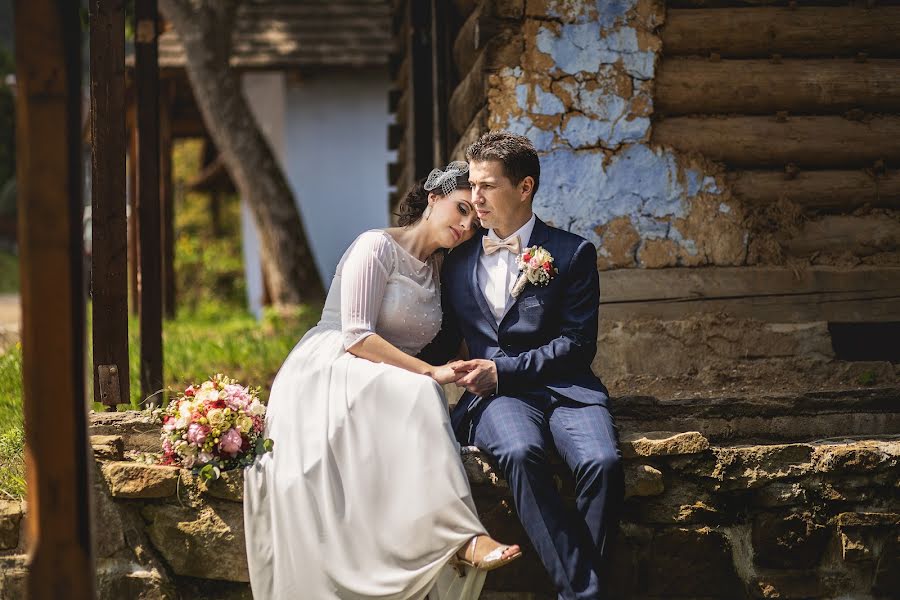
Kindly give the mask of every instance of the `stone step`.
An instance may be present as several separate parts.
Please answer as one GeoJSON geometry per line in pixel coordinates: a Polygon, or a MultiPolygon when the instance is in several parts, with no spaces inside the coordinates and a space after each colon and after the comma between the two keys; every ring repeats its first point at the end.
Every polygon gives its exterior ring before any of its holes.
{"type": "MultiPolygon", "coordinates": [[[[713,443],[699,431],[622,433],[621,445],[626,476],[626,497],[611,577],[612,597],[627,599],[836,598],[887,598],[900,583],[900,515],[897,510],[900,436],[827,439],[797,443],[739,444],[713,443]]],[[[142,563],[144,572],[157,576],[139,581],[163,587],[233,586],[229,594],[246,588],[246,566],[243,561],[242,474],[230,472],[204,492],[189,471],[122,461],[118,449],[127,445],[115,439],[113,422],[119,422],[134,435],[147,435],[157,428],[127,415],[99,419],[112,437],[92,438],[99,462],[97,490],[100,518],[106,527],[98,542],[98,565],[114,555],[118,561],[138,539],[142,555],[156,557],[157,565],[142,563]],[[196,559],[211,545],[230,560],[196,559]]],[[[547,577],[515,515],[508,485],[483,453],[467,447],[462,458],[482,520],[495,538],[524,545],[525,558],[488,575],[484,597],[496,600],[549,600],[554,597],[547,577]]],[[[574,497],[571,476],[556,462],[558,484],[565,498],[574,497]]]]}

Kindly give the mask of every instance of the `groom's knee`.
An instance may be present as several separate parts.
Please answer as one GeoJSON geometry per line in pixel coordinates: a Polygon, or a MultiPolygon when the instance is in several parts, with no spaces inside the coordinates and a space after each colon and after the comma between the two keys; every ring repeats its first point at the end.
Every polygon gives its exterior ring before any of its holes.
{"type": "Polygon", "coordinates": [[[622,458],[618,452],[611,452],[588,457],[575,468],[576,491],[579,495],[595,493],[602,488],[614,493],[624,485],[624,474],[622,458]]]}
{"type": "Polygon", "coordinates": [[[542,464],[546,461],[546,451],[541,444],[530,442],[527,440],[509,440],[495,449],[495,457],[503,470],[508,473],[520,470],[526,470],[534,466],[542,464]]]}

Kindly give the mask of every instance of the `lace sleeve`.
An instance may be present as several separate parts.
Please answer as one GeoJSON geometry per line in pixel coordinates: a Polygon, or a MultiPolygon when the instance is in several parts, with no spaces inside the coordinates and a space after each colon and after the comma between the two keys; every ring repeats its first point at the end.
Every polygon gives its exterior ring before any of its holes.
{"type": "Polygon", "coordinates": [[[341,320],[344,348],[348,349],[369,335],[375,333],[379,314],[388,278],[393,268],[394,259],[392,243],[384,232],[371,231],[363,234],[356,240],[343,265],[341,273],[341,320]]]}

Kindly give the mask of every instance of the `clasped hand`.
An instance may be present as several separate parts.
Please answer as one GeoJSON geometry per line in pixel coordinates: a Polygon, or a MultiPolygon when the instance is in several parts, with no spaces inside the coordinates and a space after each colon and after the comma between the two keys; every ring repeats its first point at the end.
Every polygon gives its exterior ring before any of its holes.
{"type": "Polygon", "coordinates": [[[472,359],[455,361],[443,366],[435,368],[433,377],[439,384],[454,383],[477,395],[486,395],[495,391],[497,384],[497,375],[496,366],[493,361],[484,359],[472,359]]]}

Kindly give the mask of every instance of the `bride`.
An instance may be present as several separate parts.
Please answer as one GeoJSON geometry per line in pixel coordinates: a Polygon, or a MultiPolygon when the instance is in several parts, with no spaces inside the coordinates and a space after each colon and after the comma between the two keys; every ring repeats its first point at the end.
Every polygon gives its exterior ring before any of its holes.
{"type": "Polygon", "coordinates": [[[274,452],[265,454],[245,471],[244,513],[251,586],[256,600],[396,599],[471,600],[479,596],[486,572],[522,555],[518,546],[502,546],[487,535],[479,520],[451,426],[441,385],[460,378],[449,366],[432,366],[414,357],[437,334],[441,323],[439,268],[444,249],[452,249],[473,236],[474,215],[466,163],[457,160],[413,188],[401,205],[399,227],[362,233],[343,255],[329,290],[320,322],[301,339],[283,364],[273,384],[266,416],[266,435],[275,441],[274,452]]]}

